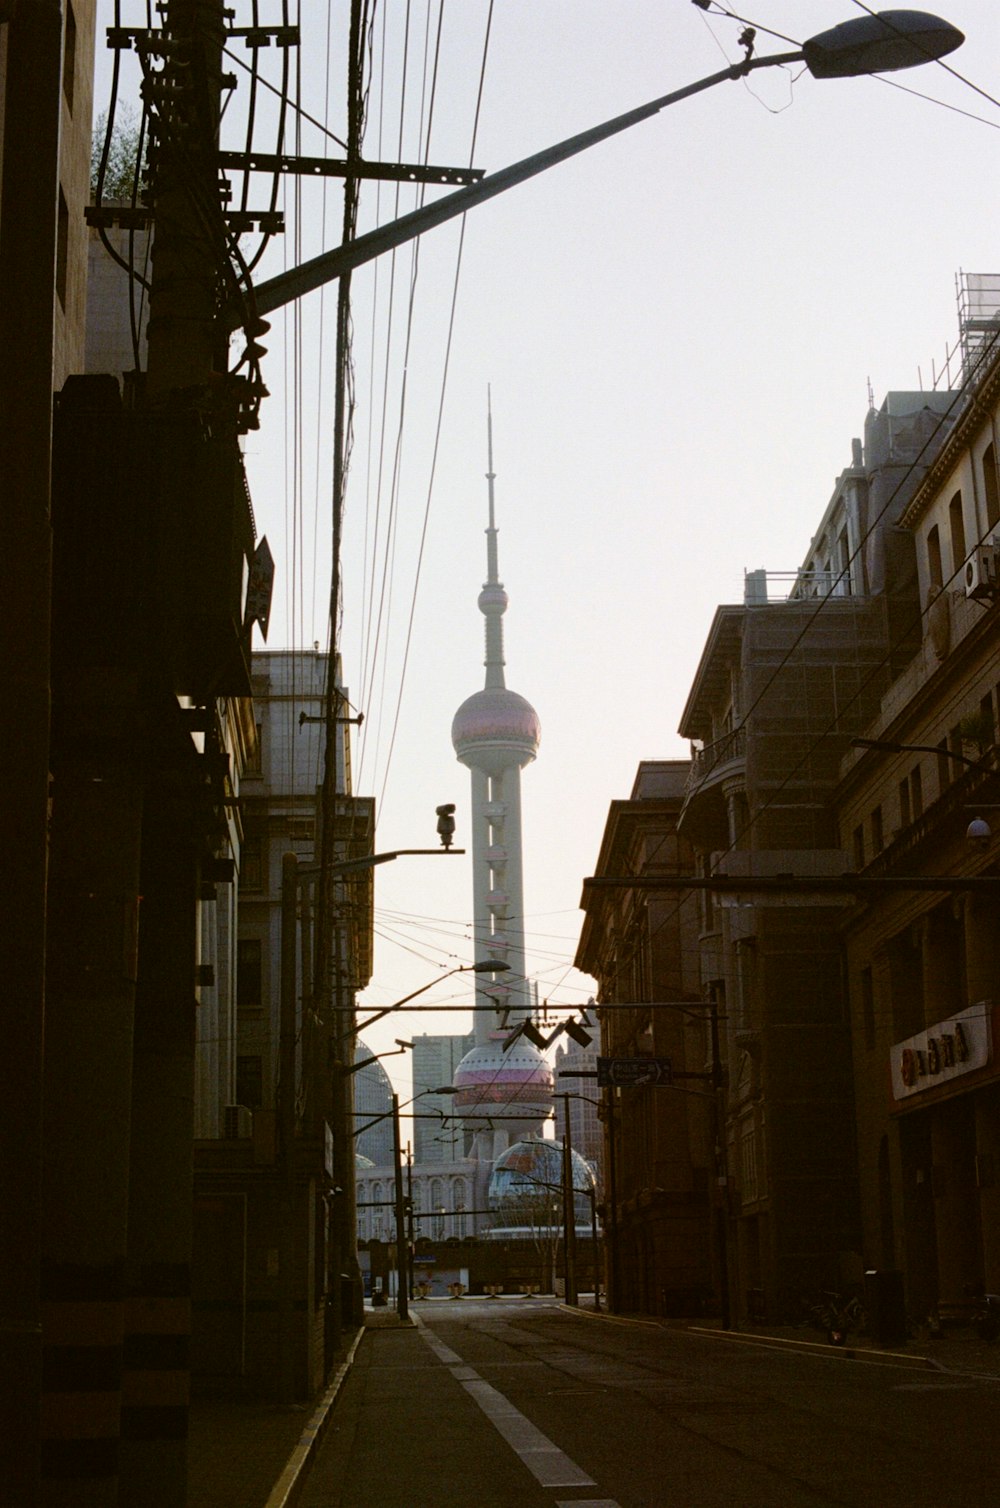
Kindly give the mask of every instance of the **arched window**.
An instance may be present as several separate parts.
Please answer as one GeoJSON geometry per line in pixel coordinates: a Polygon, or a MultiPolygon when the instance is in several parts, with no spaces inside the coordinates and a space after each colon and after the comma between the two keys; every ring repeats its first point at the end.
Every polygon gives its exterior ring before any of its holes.
{"type": "Polygon", "coordinates": [[[939,531],[937,525],[933,525],[928,532],[926,541],[928,569],[930,585],[942,589],[944,579],[939,531]]]}
{"type": "Polygon", "coordinates": [[[453,1223],[453,1233],[462,1239],[467,1233],[467,1219],[466,1215],[467,1201],[467,1188],[466,1181],[460,1177],[453,1181],[452,1192],[453,1208],[455,1212],[453,1223]]]}
{"type": "Polygon", "coordinates": [[[434,1178],[431,1184],[430,1197],[433,1216],[433,1229],[434,1239],[439,1240],[443,1239],[445,1234],[445,1213],[446,1209],[444,1184],[440,1178],[434,1178]]]}

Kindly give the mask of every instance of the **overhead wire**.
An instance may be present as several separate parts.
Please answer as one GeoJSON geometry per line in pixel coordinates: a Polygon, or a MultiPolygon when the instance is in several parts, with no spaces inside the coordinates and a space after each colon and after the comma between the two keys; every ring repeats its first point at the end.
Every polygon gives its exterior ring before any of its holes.
{"type": "MultiPolygon", "coordinates": [[[[408,621],[394,718],[384,772],[382,791],[383,800],[388,782],[403,700],[415,618],[416,607],[428,529],[440,445],[465,240],[466,218],[464,213],[460,219],[459,240],[451,296],[444,359],[436,417],[431,463],[408,621]]],[[[470,149],[470,167],[474,161],[482,105],[493,13],[493,0],[489,1],[470,149]]]]}
{"type": "MultiPolygon", "coordinates": [[[[374,659],[366,701],[371,717],[370,724],[381,737],[382,715],[389,671],[388,638],[390,630],[396,558],[395,546],[399,527],[399,503],[402,474],[403,443],[406,420],[408,381],[412,343],[416,287],[419,266],[420,242],[418,237],[410,246],[410,272],[407,314],[403,339],[402,368],[400,376],[393,454],[389,485],[388,511],[384,537],[376,634],[376,643],[384,625],[386,644],[378,667],[374,659]],[[381,687],[379,694],[375,694],[376,677],[381,687]]],[[[438,0],[438,47],[435,51],[428,106],[428,69],[430,65],[430,32],[431,6],[428,0],[425,21],[421,95],[417,131],[418,139],[423,145],[424,162],[428,160],[430,123],[433,115],[433,102],[436,89],[441,22],[444,0],[438,0]]],[[[427,187],[418,184],[416,196],[417,207],[424,202],[427,187]]]]}

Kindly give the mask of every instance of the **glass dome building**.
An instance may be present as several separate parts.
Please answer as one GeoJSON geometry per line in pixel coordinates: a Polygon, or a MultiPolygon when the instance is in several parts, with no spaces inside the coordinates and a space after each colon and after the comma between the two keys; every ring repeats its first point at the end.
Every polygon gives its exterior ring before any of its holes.
{"type": "MultiPolygon", "coordinates": [[[[498,1224],[507,1229],[561,1227],[563,1216],[563,1144],[552,1140],[532,1139],[517,1142],[497,1159],[490,1178],[488,1193],[488,1205],[498,1224]]],[[[575,1225],[585,1230],[590,1231],[595,1180],[591,1166],[577,1152],[571,1152],[575,1225]]]]}

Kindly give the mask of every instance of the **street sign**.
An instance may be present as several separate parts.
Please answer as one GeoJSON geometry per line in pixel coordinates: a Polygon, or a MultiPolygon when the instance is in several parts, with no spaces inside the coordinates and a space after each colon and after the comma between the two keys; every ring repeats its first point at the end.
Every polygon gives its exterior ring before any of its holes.
{"type": "Polygon", "coordinates": [[[651,1057],[607,1058],[597,1057],[597,1079],[599,1087],[633,1087],[643,1085],[670,1085],[672,1081],[672,1063],[669,1058],[651,1057]]]}
{"type": "Polygon", "coordinates": [[[255,551],[251,564],[244,618],[245,625],[255,621],[259,624],[262,636],[266,642],[267,636],[275,570],[274,563],[266,538],[263,537],[255,551]]]}

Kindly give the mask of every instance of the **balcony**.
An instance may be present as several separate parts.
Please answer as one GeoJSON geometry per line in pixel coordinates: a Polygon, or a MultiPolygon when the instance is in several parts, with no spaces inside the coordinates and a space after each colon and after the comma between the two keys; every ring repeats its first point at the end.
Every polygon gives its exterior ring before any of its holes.
{"type": "Polygon", "coordinates": [[[726,803],[723,796],[723,782],[727,779],[740,776],[744,773],[746,753],[746,729],[741,726],[693,752],[691,769],[685,787],[684,801],[678,827],[697,847],[710,850],[727,847],[729,830],[726,803]]]}
{"type": "Polygon", "coordinates": [[[694,752],[691,767],[686,786],[686,795],[689,796],[715,772],[721,772],[723,766],[745,761],[746,749],[746,726],[740,726],[694,752]]]}

